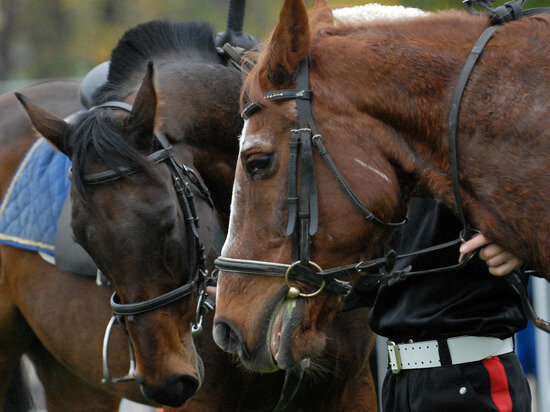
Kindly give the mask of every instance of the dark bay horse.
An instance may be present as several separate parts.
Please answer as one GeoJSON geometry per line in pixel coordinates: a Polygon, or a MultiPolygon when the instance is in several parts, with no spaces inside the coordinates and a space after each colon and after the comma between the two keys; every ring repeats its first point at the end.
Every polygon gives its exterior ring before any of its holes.
{"type": "MultiPolygon", "coordinates": [[[[289,282],[293,257],[298,242],[299,252],[311,246],[311,260],[325,270],[371,258],[391,233],[391,223],[402,221],[410,196],[428,194],[453,207],[446,135],[451,92],[469,52],[483,30],[489,26],[489,17],[452,11],[430,14],[394,22],[336,18],[325,1],[309,17],[302,0],[285,0],[278,25],[246,82],[243,93],[246,121],[243,132],[236,172],[229,230],[219,263],[220,268],[214,338],[221,345],[231,339],[233,351],[262,346],[248,358],[257,365],[289,365],[319,354],[326,344],[325,327],[341,306],[338,294],[324,291],[315,297],[293,299],[304,286],[299,282],[289,282]],[[285,292],[299,309],[296,316],[280,315],[291,320],[286,325],[271,321],[285,292]],[[297,118],[302,99],[312,98],[313,114],[297,118]],[[309,65],[309,82],[313,97],[309,96],[299,69],[307,58],[309,65]],[[337,175],[326,158],[326,148],[342,176],[337,175]],[[342,178],[349,184],[355,195],[342,191],[342,178]],[[311,130],[313,115],[319,131],[311,130]]],[[[550,254],[550,162],[549,125],[550,47],[549,15],[540,15],[504,25],[489,42],[465,90],[459,125],[459,178],[468,218],[475,227],[549,277],[550,254]]],[[[358,275],[354,264],[348,270],[358,275]]],[[[315,269],[318,280],[323,273],[315,269]]],[[[317,289],[325,287],[319,279],[317,289]]]]}
{"type": "MultiPolygon", "coordinates": [[[[14,368],[18,365],[20,356],[26,352],[32,359],[45,389],[48,410],[87,410],[116,411],[122,396],[142,403],[146,401],[136,384],[106,385],[101,384],[101,345],[106,323],[110,316],[108,305],[111,289],[98,287],[93,279],[61,271],[45,261],[35,252],[15,248],[1,244],[0,249],[0,370],[0,399],[2,399],[14,368]]],[[[4,193],[22,157],[37,138],[26,113],[11,92],[0,98],[0,171],[1,175],[0,192],[4,193]]],[[[78,97],[79,84],[75,82],[51,81],[26,88],[20,91],[58,116],[64,117],[80,109],[78,97]]],[[[112,369],[121,374],[127,368],[128,356],[128,346],[122,333],[115,331],[111,345],[112,369]]]]}
{"type": "MultiPolygon", "coordinates": [[[[152,22],[128,31],[113,52],[108,82],[95,96],[95,105],[116,101],[133,105],[130,113],[113,106],[93,109],[69,124],[20,95],[36,129],[72,158],[72,226],[76,240],[83,245],[103,272],[109,277],[123,304],[141,302],[172,291],[191,279],[189,252],[185,239],[189,236],[167,164],[150,162],[145,157],[160,149],[154,131],[161,132],[172,145],[177,162],[195,168],[213,194],[214,211],[204,204],[197,207],[210,269],[216,253],[211,242],[215,220],[227,227],[232,182],[242,121],[238,114],[238,98],[242,79],[241,73],[222,64],[213,46],[213,34],[207,23],[184,23],[152,22]],[[101,185],[85,185],[90,174],[130,166],[140,167],[141,172],[101,185]]],[[[137,365],[135,375],[146,396],[161,404],[179,405],[201,388],[183,407],[189,410],[270,410],[276,405],[283,384],[284,372],[264,375],[244,370],[236,365],[233,356],[218,349],[209,334],[203,334],[193,341],[191,330],[198,295],[193,294],[156,310],[126,318],[124,323],[135,351],[137,365]]],[[[352,340],[347,338],[351,325],[365,322],[365,310],[347,316],[348,321],[330,326],[333,341],[325,358],[305,377],[291,406],[291,410],[344,409],[352,406],[362,410],[375,410],[376,404],[370,371],[365,361],[371,346],[371,333],[365,331],[352,340]]]]}

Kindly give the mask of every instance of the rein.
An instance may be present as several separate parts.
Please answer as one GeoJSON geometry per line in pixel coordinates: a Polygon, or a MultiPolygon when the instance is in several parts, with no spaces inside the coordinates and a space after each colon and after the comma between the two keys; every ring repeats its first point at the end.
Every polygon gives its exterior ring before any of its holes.
{"type": "MultiPolygon", "coordinates": [[[[527,0],[511,1],[502,6],[493,9],[489,3],[495,0],[473,0],[478,4],[493,13],[491,17],[491,25],[483,32],[470,52],[469,56],[461,71],[451,99],[448,134],[450,173],[453,190],[453,194],[464,232],[470,230],[462,205],[462,197],[460,191],[458,175],[458,163],[457,140],[458,120],[462,96],[472,71],[486,45],[498,29],[507,22],[517,20],[524,16],[529,16],[550,12],[550,7],[522,10],[527,0]]],[[[521,268],[503,276],[509,285],[520,298],[524,315],[534,326],[546,333],[550,333],[550,322],[537,316],[529,300],[525,285],[521,279],[527,275],[539,276],[536,272],[521,268]]],[[[473,9],[472,0],[465,0],[469,12],[475,12],[473,9]]]]}
{"type": "MultiPolygon", "coordinates": [[[[197,216],[191,184],[196,187],[201,195],[212,208],[213,202],[209,192],[197,173],[189,167],[177,163],[173,154],[173,150],[164,134],[158,130],[154,130],[154,134],[161,148],[145,158],[148,163],[158,163],[167,162],[171,173],[173,185],[188,228],[192,233],[190,249],[194,251],[196,264],[194,271],[195,275],[193,280],[165,294],[141,302],[122,304],[119,295],[114,291],[110,301],[112,315],[106,330],[103,343],[103,377],[102,382],[121,382],[134,380],[133,374],[135,370],[135,354],[124,319],[126,317],[131,321],[134,316],[155,310],[199,291],[199,298],[196,310],[196,314],[192,328],[192,335],[197,337],[202,331],[203,316],[210,310],[214,309],[214,300],[206,297],[205,290],[208,272],[206,268],[205,252],[202,243],[199,238],[199,217],[197,216]],[[119,323],[129,341],[130,367],[127,375],[119,378],[111,377],[108,361],[108,349],[110,336],[113,325],[119,323]]],[[[84,176],[83,181],[84,185],[100,185],[109,184],[135,173],[143,171],[143,167],[121,167],[84,176]]],[[[90,110],[107,109],[119,109],[130,113],[133,107],[127,103],[111,101],[90,108],[90,110]]]]}
{"type": "MultiPolygon", "coordinates": [[[[458,239],[411,253],[398,255],[393,250],[381,258],[363,261],[354,264],[323,270],[309,259],[311,240],[317,229],[317,195],[316,182],[313,167],[312,144],[316,147],[344,193],[365,219],[384,227],[394,228],[407,223],[407,217],[398,222],[388,222],[377,216],[360,201],[338,169],[323,141],[322,137],[318,132],[311,108],[312,93],[309,89],[309,76],[308,63],[305,59],[300,65],[297,75],[297,85],[295,89],[286,89],[265,93],[264,98],[275,103],[296,99],[298,108],[298,127],[291,130],[288,182],[289,219],[286,233],[292,240],[294,264],[286,264],[220,257],[214,262],[217,268],[226,272],[243,273],[279,277],[284,278],[289,288],[287,298],[312,297],[324,290],[346,297],[352,292],[353,283],[338,278],[349,278],[355,274],[379,271],[362,277],[360,281],[363,286],[393,284],[409,277],[459,269],[467,264],[474,254],[467,255],[460,263],[444,267],[419,271],[412,271],[410,266],[401,270],[394,270],[396,261],[410,256],[423,254],[454,246],[470,236],[471,230],[463,231],[458,239]],[[303,282],[315,286],[317,291],[309,294],[301,293],[297,287],[291,285],[290,280],[303,282]],[[303,162],[301,180],[300,196],[297,187],[297,163],[300,158],[303,162]],[[298,212],[298,201],[300,208],[298,212]]],[[[242,117],[246,119],[262,109],[262,104],[257,101],[251,101],[243,108],[242,117]]],[[[346,306],[346,310],[353,309],[346,306]]]]}
{"type": "MultiPolygon", "coordinates": [[[[296,76],[296,88],[279,90],[266,93],[263,98],[272,102],[296,100],[298,112],[298,124],[291,131],[288,173],[288,197],[289,217],[286,233],[291,239],[294,264],[287,264],[221,257],[214,262],[217,269],[227,272],[283,277],[288,287],[287,298],[312,297],[320,293],[323,289],[347,298],[353,287],[350,281],[344,281],[336,278],[351,276],[358,273],[378,270],[378,273],[370,273],[358,279],[360,286],[391,285],[410,277],[456,270],[463,267],[475,256],[476,252],[469,253],[460,263],[448,266],[418,271],[412,271],[410,266],[402,270],[394,271],[395,260],[440,250],[465,242],[480,231],[470,228],[463,211],[458,180],[458,160],[456,142],[460,101],[470,74],[481,52],[496,30],[505,22],[527,15],[550,11],[550,7],[521,11],[524,1],[519,7],[513,2],[492,10],[495,14],[491,21],[495,24],[484,31],[472,50],[462,70],[453,94],[449,119],[449,156],[454,198],[463,227],[458,239],[407,254],[398,255],[392,250],[382,258],[364,261],[355,264],[324,270],[309,259],[312,239],[317,230],[318,216],[317,186],[313,166],[312,142],[339,183],[342,190],[365,219],[384,227],[394,228],[407,223],[407,217],[399,222],[389,222],[379,218],[361,203],[339,171],[323,142],[322,136],[318,133],[311,106],[313,95],[309,87],[308,58],[301,62],[296,76]],[[296,287],[291,285],[291,280],[307,283],[317,288],[315,293],[304,294],[296,287]],[[301,182],[299,195],[297,172],[300,158],[302,162],[300,178],[301,182]]],[[[516,271],[504,277],[520,298],[525,315],[536,327],[550,334],[550,323],[535,316],[520,276],[534,272],[516,271]]],[[[253,100],[244,106],[242,116],[245,120],[264,107],[261,102],[253,100]]],[[[472,0],[466,0],[467,7],[471,6],[472,0]]],[[[475,2],[488,3],[483,0],[475,2]]],[[[355,307],[345,308],[349,311],[355,307]]]]}

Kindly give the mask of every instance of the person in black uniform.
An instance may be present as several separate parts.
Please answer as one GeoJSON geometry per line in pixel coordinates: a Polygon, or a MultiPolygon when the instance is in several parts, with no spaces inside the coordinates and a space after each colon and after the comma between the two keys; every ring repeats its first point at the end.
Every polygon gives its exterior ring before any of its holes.
{"type": "MultiPolygon", "coordinates": [[[[391,286],[382,286],[371,295],[372,310],[369,315],[369,323],[374,332],[388,339],[390,365],[383,384],[382,402],[383,412],[398,411],[530,411],[531,398],[528,383],[513,348],[513,335],[527,326],[527,320],[523,314],[520,300],[504,279],[490,274],[503,275],[518,267],[521,261],[479,234],[460,248],[463,254],[484,246],[479,256],[487,262],[474,258],[460,270],[408,278],[391,286]]],[[[444,206],[430,199],[413,199],[409,215],[409,222],[398,230],[389,245],[398,253],[406,253],[455,239],[462,228],[460,221],[444,206]]],[[[402,268],[411,265],[417,270],[446,266],[456,263],[460,256],[455,247],[403,260],[397,264],[402,268]]]]}

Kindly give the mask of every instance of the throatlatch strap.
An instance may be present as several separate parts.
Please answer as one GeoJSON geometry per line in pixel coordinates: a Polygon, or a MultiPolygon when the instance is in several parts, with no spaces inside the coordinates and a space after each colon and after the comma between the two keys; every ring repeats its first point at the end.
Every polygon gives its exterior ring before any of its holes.
{"type": "Polygon", "coordinates": [[[401,222],[387,222],[380,219],[371,211],[364,206],[355,194],[345,179],[340,172],[327,149],[324,145],[322,136],[318,134],[313,137],[313,142],[317,147],[321,156],[333,174],[344,193],[365,219],[369,221],[372,221],[380,225],[388,227],[397,227],[403,225],[409,220],[406,216],[401,222]]]}

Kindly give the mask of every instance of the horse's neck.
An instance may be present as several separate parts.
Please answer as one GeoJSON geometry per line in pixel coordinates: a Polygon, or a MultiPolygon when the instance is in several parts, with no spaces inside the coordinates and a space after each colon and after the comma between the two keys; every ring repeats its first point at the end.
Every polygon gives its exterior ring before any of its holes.
{"type": "MultiPolygon", "coordinates": [[[[542,270],[548,267],[547,205],[542,194],[548,193],[547,150],[549,123],[547,107],[550,79],[549,73],[541,68],[548,66],[548,16],[510,23],[501,29],[485,49],[469,80],[460,108],[458,144],[459,158],[459,181],[468,220],[492,239],[542,270]],[[517,38],[526,43],[511,51],[517,38]],[[527,45],[525,39],[536,39],[527,45]]],[[[346,44],[353,57],[327,62],[319,46],[317,76],[327,80],[316,93],[312,79],[312,86],[316,99],[324,100],[323,106],[341,109],[348,105],[349,111],[386,125],[390,132],[380,138],[379,147],[394,164],[398,164],[434,197],[452,207],[455,203],[451,187],[447,133],[451,97],[461,70],[473,45],[488,24],[487,19],[473,16],[458,16],[459,20],[426,17],[422,25],[413,26],[413,21],[396,23],[337,38],[322,45],[336,56],[346,44]],[[330,87],[333,98],[328,101],[330,87]]],[[[361,131],[367,139],[377,136],[371,131],[361,131]]]]}
{"type": "Polygon", "coordinates": [[[238,102],[241,82],[241,73],[221,65],[188,64],[168,67],[164,70],[159,70],[158,92],[162,103],[158,111],[163,122],[159,127],[176,141],[185,141],[188,152],[192,154],[191,165],[199,172],[210,191],[216,208],[222,218],[224,230],[227,228],[232,186],[238,152],[238,135],[242,128],[238,102]]]}
{"type": "Polygon", "coordinates": [[[478,36],[487,25],[487,19],[455,13],[440,16],[429,16],[407,21],[374,24],[370,27],[350,28],[335,36],[320,37],[318,48],[320,59],[312,74],[312,84],[319,77],[323,79],[318,91],[313,90],[317,100],[329,95],[333,106],[348,107],[358,115],[378,119],[390,128],[390,144],[397,146],[398,160],[406,171],[416,175],[417,179],[426,184],[435,197],[447,203],[453,203],[448,176],[448,147],[446,135],[450,97],[462,66],[478,36]],[[341,54],[343,49],[352,54],[349,59],[336,58],[336,53],[341,54]]]}

